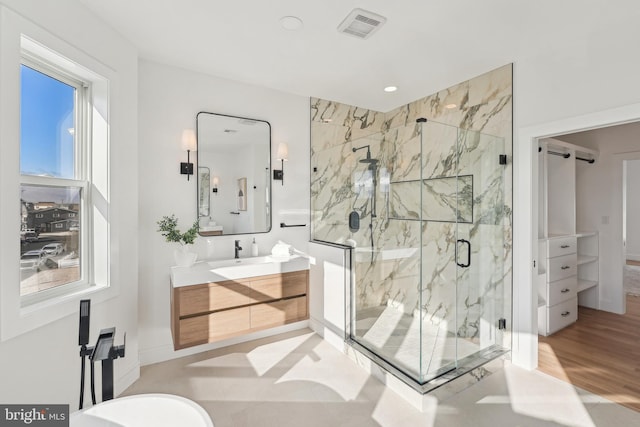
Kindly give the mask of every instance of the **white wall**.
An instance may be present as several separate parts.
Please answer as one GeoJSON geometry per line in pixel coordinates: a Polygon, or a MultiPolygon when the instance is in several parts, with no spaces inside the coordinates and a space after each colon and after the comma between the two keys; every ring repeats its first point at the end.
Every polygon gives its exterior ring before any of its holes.
{"type": "Polygon", "coordinates": [[[350,290],[351,277],[350,258],[351,254],[350,250],[341,247],[311,242],[309,246],[309,252],[313,258],[310,270],[310,300],[309,304],[310,318],[310,325],[313,330],[328,340],[335,346],[340,349],[344,348],[344,340],[347,329],[347,318],[350,308],[348,297],[350,290]]]}
{"type": "MultiPolygon", "coordinates": [[[[279,238],[306,252],[309,235],[308,227],[280,229],[279,223],[308,223],[309,191],[309,98],[238,83],[143,60],[139,65],[139,174],[140,188],[139,231],[140,245],[140,301],[139,310],[141,363],[150,363],[209,348],[205,346],[174,353],[170,329],[170,292],[169,277],[175,244],[166,243],[158,232],[156,223],[162,216],[174,213],[178,217],[181,227],[187,228],[196,218],[196,180],[187,181],[186,176],[179,174],[179,163],[187,158],[180,148],[180,135],[184,128],[195,128],[196,114],[201,111],[265,120],[271,124],[272,148],[282,141],[289,143],[289,161],[285,163],[285,181],[283,187],[279,181],[272,182],[274,212],[271,232],[263,234],[198,238],[194,247],[202,259],[207,255],[207,239],[213,244],[211,259],[228,259],[234,256],[234,239],[241,239],[242,257],[250,256],[250,240],[255,237],[262,255],[269,252],[279,238]]],[[[277,167],[275,148],[272,150],[272,166],[277,167]]]]}
{"type": "MultiPolygon", "coordinates": [[[[78,0],[62,0],[54,2],[44,2],[37,0],[2,0],[1,3],[47,31],[55,38],[89,55],[112,70],[116,77],[111,86],[110,166],[111,171],[109,214],[110,220],[110,283],[120,285],[116,296],[91,307],[91,340],[97,339],[99,329],[112,326],[117,328],[116,344],[122,343],[122,332],[127,332],[127,357],[115,361],[116,394],[139,376],[137,301],[138,297],[137,178],[137,53],[131,44],[85,9],[78,0]]],[[[68,315],[39,328],[0,343],[0,403],[69,403],[72,411],[77,408],[79,394],[78,315],[77,309],[72,315],[68,315]]],[[[14,106],[0,109],[3,139],[0,143],[4,146],[17,143],[18,138],[5,138],[8,128],[18,128],[14,109],[19,107],[19,95],[12,87],[0,87],[3,105],[14,106]]],[[[0,241],[2,257],[18,260],[13,243],[18,239],[6,237],[18,232],[1,227],[7,221],[13,223],[19,204],[16,200],[15,205],[3,203],[0,207],[0,241]]],[[[17,156],[1,156],[0,170],[17,172],[17,156]]],[[[1,190],[4,194],[19,193],[14,176],[13,181],[3,180],[1,190]]],[[[7,279],[9,271],[3,267],[0,273],[2,287],[18,286],[17,282],[7,279]]],[[[7,58],[0,58],[3,64],[1,80],[4,84],[11,77],[5,66],[12,68],[18,65],[8,64],[7,58]]],[[[14,15],[3,12],[3,18],[14,15]]],[[[77,300],[70,300],[76,308],[77,300]]]]}
{"type": "Polygon", "coordinates": [[[626,258],[633,260],[640,261],[640,161],[636,160],[631,160],[626,162],[627,171],[626,180],[626,237],[626,258]]]}

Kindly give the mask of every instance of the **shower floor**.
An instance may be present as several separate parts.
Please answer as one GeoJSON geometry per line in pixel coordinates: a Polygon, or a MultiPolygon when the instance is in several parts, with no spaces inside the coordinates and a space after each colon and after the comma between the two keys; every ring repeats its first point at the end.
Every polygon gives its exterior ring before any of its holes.
{"type": "Polygon", "coordinates": [[[454,333],[448,332],[445,327],[440,327],[427,320],[420,322],[420,317],[411,315],[389,306],[380,306],[357,311],[355,335],[357,342],[420,382],[427,381],[456,367],[456,360],[474,353],[480,350],[480,345],[472,340],[456,337],[454,333]]]}

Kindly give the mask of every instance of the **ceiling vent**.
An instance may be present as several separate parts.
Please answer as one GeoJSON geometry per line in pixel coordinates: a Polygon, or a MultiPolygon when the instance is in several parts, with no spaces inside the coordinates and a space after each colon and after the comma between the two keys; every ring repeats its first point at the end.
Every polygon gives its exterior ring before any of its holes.
{"type": "Polygon", "coordinates": [[[378,14],[358,8],[356,8],[346,17],[338,27],[338,31],[349,35],[363,39],[367,39],[369,37],[375,32],[386,22],[386,18],[378,14]]]}

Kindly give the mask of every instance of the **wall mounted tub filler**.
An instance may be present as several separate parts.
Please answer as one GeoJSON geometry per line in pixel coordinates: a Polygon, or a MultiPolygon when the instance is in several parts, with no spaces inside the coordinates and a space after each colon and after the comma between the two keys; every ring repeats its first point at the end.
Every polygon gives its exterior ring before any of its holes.
{"type": "Polygon", "coordinates": [[[102,364],[102,400],[105,401],[113,399],[113,360],[125,356],[126,332],[124,336],[124,343],[119,346],[114,346],[115,327],[101,329],[98,339],[94,346],[87,346],[89,339],[90,311],[90,300],[80,300],[79,321],[79,339],[81,363],[80,396],[79,405],[79,409],[83,409],[84,393],[85,365],[85,358],[88,356],[91,363],[90,368],[91,394],[93,404],[96,405],[95,388],[95,376],[94,363],[99,360],[102,364]]]}

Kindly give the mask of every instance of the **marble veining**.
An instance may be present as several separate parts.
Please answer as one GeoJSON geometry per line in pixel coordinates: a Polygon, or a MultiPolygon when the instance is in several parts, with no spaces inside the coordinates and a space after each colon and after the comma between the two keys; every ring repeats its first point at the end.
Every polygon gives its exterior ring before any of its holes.
{"type": "Polygon", "coordinates": [[[432,331],[421,338],[388,351],[386,356],[411,366],[406,369],[443,366],[451,359],[433,356],[460,338],[466,344],[458,346],[456,357],[465,357],[494,344],[508,346],[508,334],[494,328],[499,317],[509,317],[512,267],[512,232],[511,163],[499,165],[499,155],[506,154],[510,160],[512,151],[512,94],[511,65],[498,69],[384,113],[314,98],[311,102],[311,182],[312,238],[335,243],[349,242],[356,246],[354,302],[356,316],[373,313],[383,316],[357,325],[378,351],[403,334],[397,330],[377,332],[386,321],[404,319],[408,330],[432,331]],[[360,162],[365,156],[364,149],[355,153],[351,149],[369,145],[372,157],[379,160],[375,170],[360,162]],[[347,220],[352,211],[360,216],[360,229],[350,232],[347,220]],[[459,239],[471,241],[470,268],[460,268],[456,264],[467,259],[468,249],[459,239]],[[415,353],[420,344],[432,350],[415,353]],[[427,118],[426,123],[416,123],[417,118],[427,118]],[[376,173],[376,186],[372,174],[376,173]]]}

